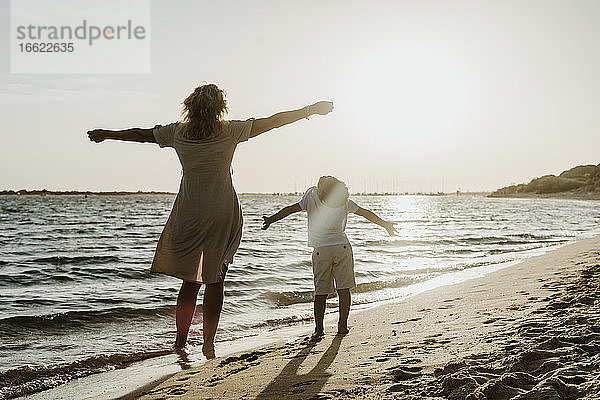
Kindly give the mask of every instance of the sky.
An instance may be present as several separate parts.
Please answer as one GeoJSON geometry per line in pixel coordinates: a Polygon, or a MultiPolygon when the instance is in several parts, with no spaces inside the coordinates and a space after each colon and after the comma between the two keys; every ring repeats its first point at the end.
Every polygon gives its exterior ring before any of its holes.
{"type": "Polygon", "coordinates": [[[600,2],[596,1],[312,1],[152,1],[151,48],[151,74],[11,74],[9,58],[10,1],[0,0],[0,65],[0,189],[99,190],[177,190],[182,171],[174,151],[153,145],[118,142],[90,143],[85,131],[96,128],[150,127],[179,120],[182,100],[199,84],[215,83],[227,91],[230,119],[268,116],[279,111],[299,108],[319,100],[333,100],[336,109],[328,116],[314,116],[238,145],[233,165],[234,181],[239,192],[275,192],[302,191],[328,173],[345,180],[353,192],[372,191],[423,192],[488,191],[582,164],[598,164],[600,143],[600,2]]]}

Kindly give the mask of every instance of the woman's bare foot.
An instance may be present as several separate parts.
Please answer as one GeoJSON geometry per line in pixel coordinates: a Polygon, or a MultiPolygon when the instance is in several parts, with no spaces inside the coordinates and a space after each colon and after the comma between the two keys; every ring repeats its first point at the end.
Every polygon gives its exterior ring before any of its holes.
{"type": "Polygon", "coordinates": [[[204,343],[202,347],[202,351],[204,355],[207,359],[212,359],[216,358],[215,353],[214,343],[204,343]]]}
{"type": "Polygon", "coordinates": [[[311,335],[310,339],[313,341],[317,341],[322,339],[324,336],[324,331],[322,330],[315,330],[315,332],[311,335]]]}
{"type": "Polygon", "coordinates": [[[175,352],[178,352],[185,351],[186,344],[185,340],[183,341],[182,342],[180,338],[178,334],[178,336],[173,347],[175,352]]]}

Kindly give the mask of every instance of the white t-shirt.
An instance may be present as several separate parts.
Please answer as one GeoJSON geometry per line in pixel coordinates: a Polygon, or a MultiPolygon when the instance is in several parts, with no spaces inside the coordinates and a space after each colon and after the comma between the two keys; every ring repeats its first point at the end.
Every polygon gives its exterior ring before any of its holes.
{"type": "Polygon", "coordinates": [[[308,189],[299,203],[302,210],[308,212],[308,245],[315,248],[318,247],[349,243],[345,231],[348,213],[357,213],[359,206],[355,202],[349,199],[345,205],[334,208],[323,203],[319,198],[316,187],[312,187],[308,189]]]}

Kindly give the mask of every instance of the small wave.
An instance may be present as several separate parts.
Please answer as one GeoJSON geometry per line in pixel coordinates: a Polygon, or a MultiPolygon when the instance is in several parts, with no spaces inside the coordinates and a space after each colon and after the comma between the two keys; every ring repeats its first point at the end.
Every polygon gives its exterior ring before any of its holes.
{"type": "Polygon", "coordinates": [[[528,243],[520,243],[513,246],[494,248],[475,248],[455,249],[441,250],[440,253],[444,253],[460,255],[466,255],[483,253],[486,254],[493,255],[518,252],[540,248],[549,245],[554,244],[554,242],[530,242],[528,243]],[[514,247],[518,245],[521,247],[514,247]]]}
{"type": "Polygon", "coordinates": [[[457,249],[446,249],[442,251],[451,254],[464,254],[479,253],[483,250],[480,249],[466,248],[461,248],[457,249]]]}
{"type": "Polygon", "coordinates": [[[29,269],[27,270],[22,270],[17,274],[0,274],[0,286],[15,286],[13,285],[25,286],[38,285],[42,278],[45,282],[54,281],[68,281],[73,279],[63,274],[54,274],[50,275],[42,271],[29,269]]]}
{"type": "MultiPolygon", "coordinates": [[[[402,277],[391,280],[360,283],[354,288],[352,290],[353,293],[366,293],[384,289],[403,287],[415,283],[425,280],[427,276],[421,275],[415,275],[402,277]]],[[[276,305],[281,307],[288,306],[295,304],[306,303],[311,303],[314,299],[314,291],[310,290],[305,291],[271,292],[267,292],[265,295],[273,301],[276,305]]]]}
{"type": "Polygon", "coordinates": [[[124,268],[123,266],[119,266],[119,268],[100,268],[96,267],[90,268],[74,268],[69,271],[70,273],[83,278],[103,279],[107,279],[111,280],[115,277],[135,280],[147,278],[151,276],[149,262],[141,268],[124,268]]]}
{"type": "Polygon", "coordinates": [[[46,263],[56,265],[77,265],[93,263],[101,263],[116,262],[120,261],[119,257],[113,256],[71,256],[73,257],[65,256],[52,256],[48,257],[35,258],[30,262],[37,263],[46,263]]]}
{"type": "Polygon", "coordinates": [[[309,303],[313,301],[314,295],[314,291],[310,290],[311,291],[299,291],[277,292],[266,292],[264,295],[274,301],[277,306],[287,306],[295,304],[304,303],[309,303]]]}
{"type": "Polygon", "coordinates": [[[24,212],[21,209],[9,207],[2,207],[2,211],[4,212],[11,213],[19,213],[24,212]]]}
{"type": "Polygon", "coordinates": [[[382,246],[395,247],[418,246],[429,246],[439,244],[455,244],[455,241],[451,240],[410,240],[394,239],[390,240],[382,239],[376,240],[367,240],[361,243],[364,247],[373,246],[382,246]]]}
{"type": "Polygon", "coordinates": [[[542,235],[536,235],[525,233],[520,234],[515,234],[504,236],[474,237],[460,237],[455,240],[459,243],[464,243],[494,245],[513,245],[528,244],[540,242],[564,242],[565,240],[553,238],[553,237],[542,235]]]}
{"type": "Polygon", "coordinates": [[[34,367],[24,366],[1,373],[0,378],[1,385],[0,390],[0,398],[8,399],[27,395],[52,388],[76,378],[80,378],[89,375],[113,369],[123,368],[135,362],[150,358],[170,354],[171,350],[153,350],[155,351],[139,352],[127,354],[98,355],[82,360],[67,364],[61,364],[50,366],[40,366],[34,367]]]}
{"type": "Polygon", "coordinates": [[[243,338],[244,334],[240,332],[244,332],[249,329],[253,329],[268,328],[274,327],[279,328],[285,326],[290,326],[298,323],[312,320],[313,318],[312,314],[308,315],[303,315],[284,317],[283,318],[269,319],[263,321],[245,325],[241,324],[236,326],[232,333],[237,334],[235,337],[239,338],[243,338]]]}
{"type": "Polygon", "coordinates": [[[71,311],[60,313],[42,315],[16,316],[0,319],[0,334],[10,335],[22,333],[25,331],[35,332],[40,331],[47,334],[53,331],[63,332],[69,329],[86,328],[91,323],[109,323],[124,322],[128,323],[134,320],[147,319],[154,320],[158,317],[165,317],[173,315],[175,306],[161,306],[153,308],[118,307],[100,310],[78,311],[71,311]]]}
{"type": "Polygon", "coordinates": [[[140,269],[124,268],[121,267],[112,269],[106,268],[83,268],[73,267],[66,273],[52,271],[36,270],[26,270],[20,271],[16,274],[4,274],[0,273],[0,287],[5,286],[34,286],[57,283],[68,282],[79,282],[87,280],[92,280],[96,281],[103,280],[107,280],[112,281],[116,278],[123,278],[129,280],[140,280],[152,278],[149,268],[140,269]]]}
{"type": "Polygon", "coordinates": [[[422,276],[413,276],[409,277],[405,277],[397,278],[393,280],[385,281],[377,281],[361,283],[356,286],[352,291],[356,293],[366,293],[374,291],[392,288],[397,288],[406,286],[425,280],[426,278],[422,276]]]}
{"type": "Polygon", "coordinates": [[[562,243],[568,240],[545,235],[535,235],[526,233],[503,236],[472,236],[458,237],[451,239],[424,239],[404,240],[400,239],[386,240],[382,239],[376,240],[368,240],[363,243],[367,246],[382,246],[391,247],[406,246],[421,246],[466,245],[464,244],[472,245],[476,244],[491,245],[511,245],[528,244],[537,242],[552,243],[562,243]]]}

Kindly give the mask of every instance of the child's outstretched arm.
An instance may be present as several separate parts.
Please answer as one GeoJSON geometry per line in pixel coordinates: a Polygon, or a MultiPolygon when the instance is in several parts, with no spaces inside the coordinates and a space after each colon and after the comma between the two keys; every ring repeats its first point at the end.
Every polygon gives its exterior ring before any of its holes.
{"type": "Polygon", "coordinates": [[[360,207],[359,207],[355,214],[359,215],[376,224],[382,227],[387,231],[390,236],[396,236],[397,232],[395,228],[393,223],[389,221],[385,221],[370,210],[360,207]]]}
{"type": "Polygon", "coordinates": [[[295,203],[295,204],[285,207],[275,214],[271,216],[267,217],[268,216],[263,216],[263,225],[261,229],[264,230],[268,229],[271,224],[280,220],[294,213],[302,211],[299,203],[295,203]]]}

